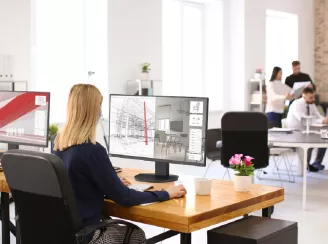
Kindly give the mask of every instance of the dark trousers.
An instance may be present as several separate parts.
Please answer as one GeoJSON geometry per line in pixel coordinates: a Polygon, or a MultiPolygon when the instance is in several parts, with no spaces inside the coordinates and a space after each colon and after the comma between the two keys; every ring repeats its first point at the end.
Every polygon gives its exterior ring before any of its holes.
{"type": "MultiPolygon", "coordinates": [[[[327,149],[325,148],[318,148],[318,149],[315,161],[316,162],[320,164],[322,164],[322,162],[323,160],[327,149]]],[[[310,163],[310,162],[312,154],[313,148],[310,148],[308,151],[308,156],[307,161],[309,165],[310,163]]]]}
{"type": "Polygon", "coordinates": [[[270,112],[268,113],[267,114],[268,120],[271,125],[273,125],[273,127],[276,127],[281,128],[282,126],[282,114],[280,113],[270,112]]]}

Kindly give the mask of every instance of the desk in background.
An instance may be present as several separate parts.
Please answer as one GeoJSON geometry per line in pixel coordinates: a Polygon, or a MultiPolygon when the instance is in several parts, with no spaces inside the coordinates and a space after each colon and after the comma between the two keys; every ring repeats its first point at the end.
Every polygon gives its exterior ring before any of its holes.
{"type": "Polygon", "coordinates": [[[272,146],[283,147],[290,147],[301,148],[303,151],[303,168],[301,171],[303,174],[303,194],[302,205],[304,211],[306,209],[307,187],[307,161],[308,149],[313,148],[328,148],[328,140],[324,139],[321,139],[320,135],[316,134],[305,134],[296,131],[290,134],[282,133],[269,133],[268,141],[274,145],[272,146]]]}
{"type": "MultiPolygon", "coordinates": [[[[304,134],[298,131],[294,131],[294,132],[290,134],[286,133],[274,132],[269,132],[268,137],[268,143],[272,144],[272,146],[281,147],[286,147],[301,148],[303,151],[303,160],[302,164],[303,168],[299,169],[303,175],[303,193],[302,206],[303,210],[306,210],[307,186],[307,161],[308,149],[313,148],[328,148],[328,139],[321,139],[320,134],[304,134]]],[[[223,142],[219,141],[216,144],[217,147],[221,147],[223,142]]]]}

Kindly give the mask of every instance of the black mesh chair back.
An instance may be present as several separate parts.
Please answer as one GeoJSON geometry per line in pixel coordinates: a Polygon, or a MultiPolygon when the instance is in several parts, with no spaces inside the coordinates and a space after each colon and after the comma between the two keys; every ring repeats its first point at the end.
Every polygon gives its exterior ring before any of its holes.
{"type": "Polygon", "coordinates": [[[268,120],[265,114],[254,112],[229,112],[223,115],[221,122],[222,130],[221,164],[225,167],[229,167],[229,159],[235,154],[241,154],[255,157],[254,164],[255,169],[258,169],[267,167],[269,163],[268,131],[268,120]]]}
{"type": "Polygon", "coordinates": [[[21,150],[10,150],[2,156],[2,166],[15,203],[21,239],[21,244],[71,244],[76,243],[75,239],[75,235],[82,227],[82,221],[78,213],[73,191],[68,178],[63,162],[55,155],[21,150]]]}
{"type": "Polygon", "coordinates": [[[207,142],[206,145],[206,152],[207,158],[208,158],[213,161],[220,160],[221,158],[221,148],[217,148],[216,143],[217,145],[217,141],[221,141],[222,137],[221,129],[209,129],[210,130],[207,130],[206,138],[207,142]]]}

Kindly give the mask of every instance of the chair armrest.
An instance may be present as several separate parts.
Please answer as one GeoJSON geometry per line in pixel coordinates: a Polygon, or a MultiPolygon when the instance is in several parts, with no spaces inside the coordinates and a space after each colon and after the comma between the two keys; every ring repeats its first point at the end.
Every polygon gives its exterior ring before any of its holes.
{"type": "Polygon", "coordinates": [[[76,238],[77,244],[86,244],[88,243],[87,236],[91,234],[98,229],[100,229],[108,227],[116,224],[125,225],[127,228],[127,230],[125,238],[123,244],[128,244],[130,241],[131,236],[134,229],[140,229],[139,227],[129,222],[121,220],[113,219],[107,219],[96,225],[94,225],[88,226],[79,231],[75,236],[76,238]]]}
{"type": "Polygon", "coordinates": [[[222,148],[222,141],[217,141],[216,144],[217,149],[218,148],[222,148]]]}

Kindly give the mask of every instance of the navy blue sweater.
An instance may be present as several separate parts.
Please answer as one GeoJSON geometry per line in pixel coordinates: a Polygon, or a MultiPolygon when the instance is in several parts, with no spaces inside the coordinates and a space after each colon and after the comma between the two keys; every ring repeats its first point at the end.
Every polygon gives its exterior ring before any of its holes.
{"type": "Polygon", "coordinates": [[[123,206],[133,206],[141,204],[168,200],[170,195],[165,191],[141,192],[131,190],[123,184],[117,175],[110,161],[107,153],[104,147],[98,143],[95,145],[91,143],[84,143],[84,144],[71,147],[63,151],[52,151],[55,155],[61,158],[64,163],[68,173],[69,178],[75,194],[78,210],[83,220],[84,226],[100,223],[104,202],[104,196],[123,206]]]}

